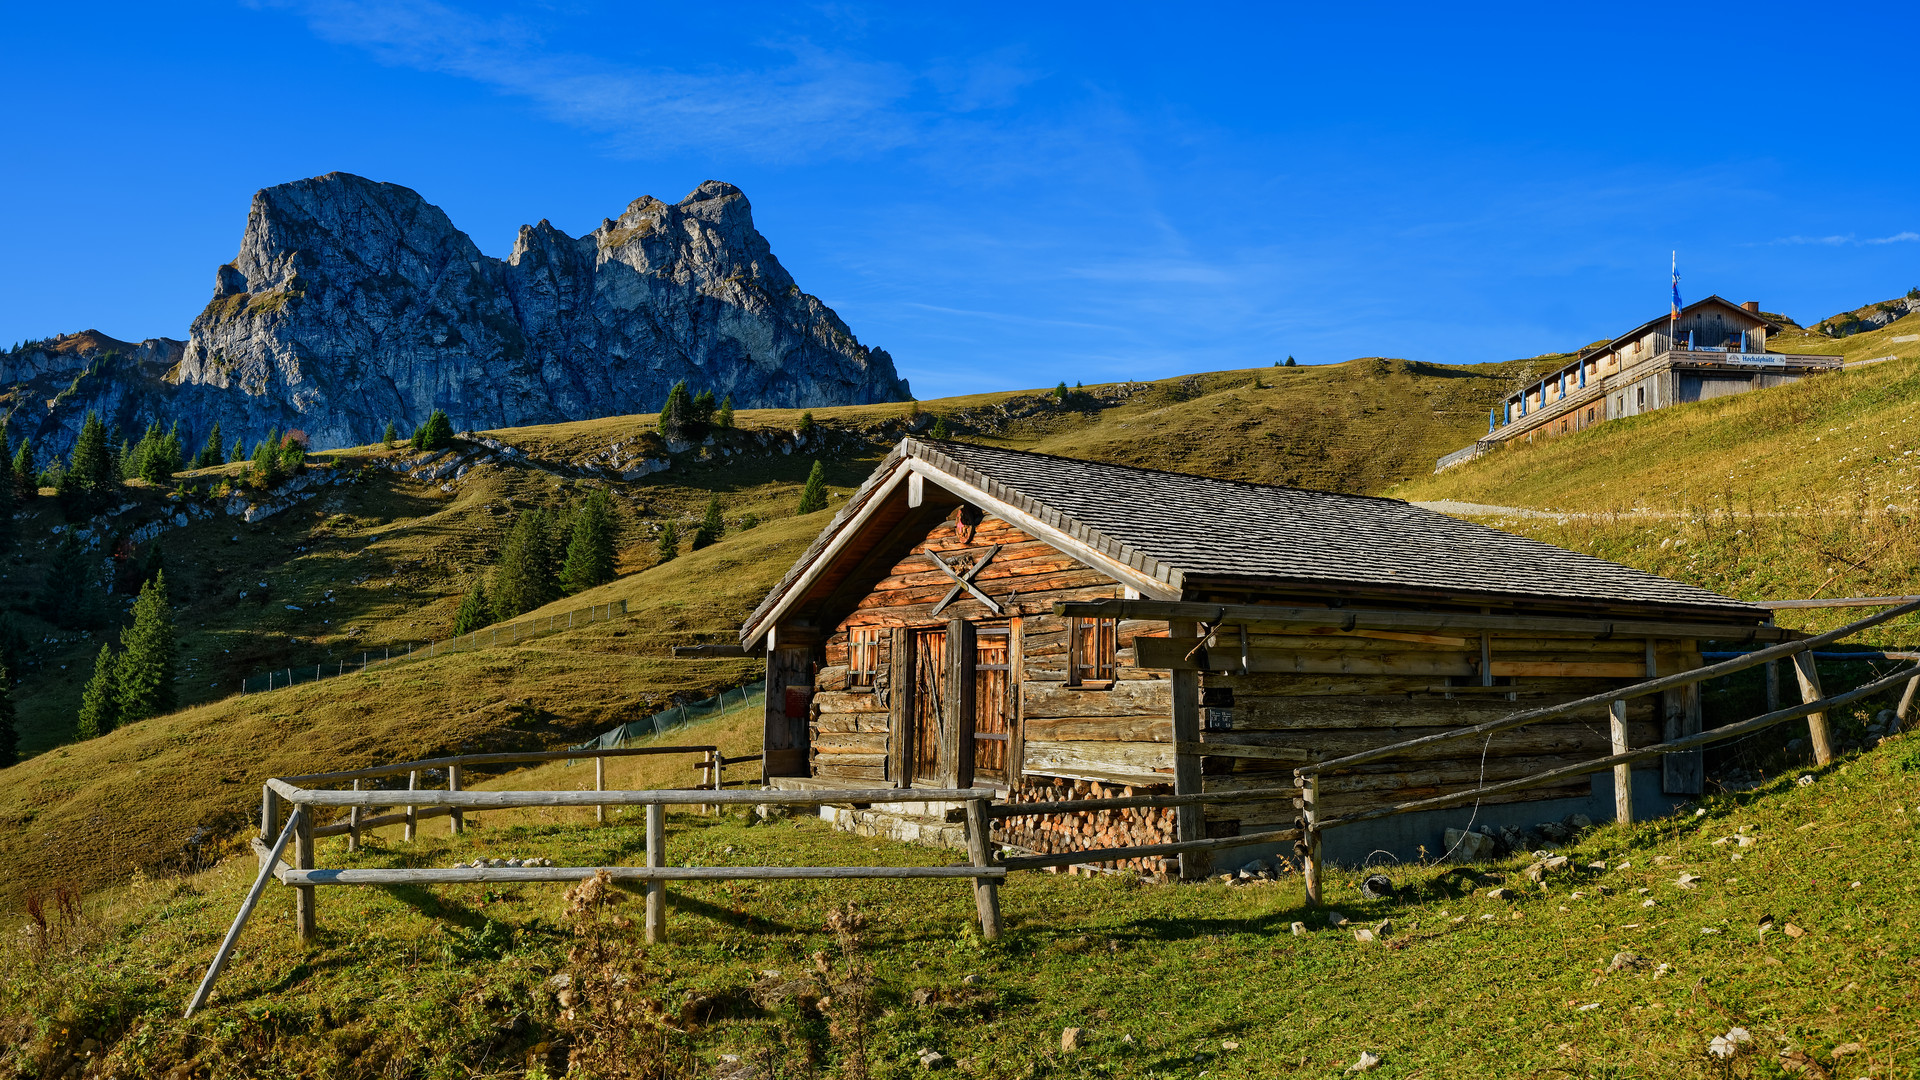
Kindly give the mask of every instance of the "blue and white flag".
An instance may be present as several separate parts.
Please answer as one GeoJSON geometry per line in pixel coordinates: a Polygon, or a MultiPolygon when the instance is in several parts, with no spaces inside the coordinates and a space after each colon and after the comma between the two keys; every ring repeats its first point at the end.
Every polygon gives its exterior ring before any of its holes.
{"type": "Polygon", "coordinates": [[[1678,287],[1677,260],[1677,250],[1673,255],[1672,290],[1672,301],[1671,319],[1677,319],[1683,305],[1678,287]]]}

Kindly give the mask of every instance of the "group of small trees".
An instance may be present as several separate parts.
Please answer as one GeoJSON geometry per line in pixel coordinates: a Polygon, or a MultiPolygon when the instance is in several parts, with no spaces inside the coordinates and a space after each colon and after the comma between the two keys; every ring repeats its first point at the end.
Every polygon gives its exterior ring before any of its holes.
{"type": "Polygon", "coordinates": [[[303,432],[296,430],[281,434],[277,429],[269,430],[267,437],[255,444],[246,475],[247,484],[264,491],[276,487],[302,470],[306,456],[307,435],[303,432]]]}
{"type": "Polygon", "coordinates": [[[84,690],[75,727],[79,738],[94,738],[120,726],[167,712],[178,704],[174,684],[176,664],[176,639],[164,576],[162,571],[143,585],[134,606],[132,623],[121,632],[119,652],[110,643],[102,644],[92,675],[84,690]]]}
{"type": "Polygon", "coordinates": [[[562,519],[540,508],[523,511],[515,520],[489,582],[477,575],[456,613],[455,633],[468,633],[493,622],[511,619],[567,595],[572,595],[614,580],[616,529],[609,498],[597,490],[562,519]]]}
{"type": "Polygon", "coordinates": [[[662,437],[677,440],[689,440],[703,437],[711,427],[726,429],[733,427],[734,413],[731,396],[718,404],[713,390],[706,390],[696,395],[690,393],[685,380],[680,380],[671,388],[659,414],[658,431],[662,437]]]}

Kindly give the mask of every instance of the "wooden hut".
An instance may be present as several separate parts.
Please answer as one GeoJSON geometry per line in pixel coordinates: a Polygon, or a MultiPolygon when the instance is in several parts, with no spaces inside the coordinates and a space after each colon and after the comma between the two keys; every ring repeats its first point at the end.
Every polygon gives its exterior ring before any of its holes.
{"type": "MultiPolygon", "coordinates": [[[[973,445],[908,438],[892,451],[743,625],[741,645],[766,654],[765,774],[777,788],[995,785],[1016,801],[1286,786],[1295,765],[1360,750],[1701,665],[1701,641],[1775,642],[1795,635],[1769,625],[1768,610],[1654,575],[1387,499],[1217,480],[973,445]]],[[[1607,714],[1528,727],[1327,778],[1319,795],[1324,813],[1462,789],[1604,754],[1610,745],[1607,714]]],[[[1261,803],[1014,819],[1000,841],[1038,851],[1241,835],[1291,825],[1298,813],[1290,799],[1261,803]]],[[[1379,848],[1404,857],[1435,850],[1446,824],[1550,821],[1580,811],[1600,821],[1612,813],[1611,777],[1514,794],[1512,803],[1400,817],[1327,835],[1328,858],[1356,860],[1379,848]]],[[[1633,746],[1700,729],[1696,692],[1635,701],[1628,718],[1633,746]]],[[[1634,779],[1641,807],[1701,792],[1698,753],[1673,756],[1634,779]]]]}

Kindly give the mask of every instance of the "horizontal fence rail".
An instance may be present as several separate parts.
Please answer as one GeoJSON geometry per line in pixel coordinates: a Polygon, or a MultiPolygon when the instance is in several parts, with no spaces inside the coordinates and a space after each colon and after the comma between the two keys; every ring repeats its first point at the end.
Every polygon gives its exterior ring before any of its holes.
{"type": "Polygon", "coordinates": [[[1880,677],[1844,693],[1828,695],[1820,687],[1815,659],[1901,660],[1920,659],[1920,654],[1871,650],[1822,653],[1823,648],[1862,631],[1920,611],[1920,597],[1885,597],[1843,601],[1773,602],[1773,607],[1897,606],[1831,631],[1745,652],[1702,654],[1730,659],[1557,705],[1520,711],[1492,721],[1423,736],[1295,768],[1296,804],[1302,811],[1308,901],[1321,902],[1320,835],[1327,829],[1406,813],[1447,808],[1613,769],[1617,818],[1632,821],[1631,765],[1665,755],[1696,750],[1798,719],[1808,719],[1816,760],[1823,766],[1833,757],[1826,722],[1827,711],[1906,684],[1898,715],[1904,717],[1920,686],[1920,664],[1880,677]],[[1468,790],[1327,817],[1318,809],[1320,778],[1329,773],[1386,760],[1439,743],[1484,736],[1575,713],[1603,709],[1609,714],[1614,754],[1468,790]],[[1637,749],[1627,746],[1626,701],[1689,686],[1784,659],[1791,660],[1801,688],[1802,704],[1637,749]]]}

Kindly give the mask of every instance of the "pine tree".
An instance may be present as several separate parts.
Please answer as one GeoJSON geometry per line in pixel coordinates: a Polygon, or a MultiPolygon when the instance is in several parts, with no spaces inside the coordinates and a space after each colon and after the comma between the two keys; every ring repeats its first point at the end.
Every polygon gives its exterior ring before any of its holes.
{"type": "Polygon", "coordinates": [[[439,409],[434,409],[427,421],[415,434],[415,449],[434,450],[446,448],[452,444],[454,432],[450,420],[446,413],[439,409]]]}
{"type": "Polygon", "coordinates": [[[89,409],[69,460],[68,474],[77,490],[91,492],[103,490],[111,484],[114,478],[106,431],[97,414],[89,409]]]}
{"type": "Polygon", "coordinates": [[[388,449],[392,449],[395,445],[397,441],[397,434],[395,424],[390,420],[386,423],[382,439],[383,446],[388,449]]]}
{"type": "Polygon", "coordinates": [[[596,491],[586,501],[573,519],[559,581],[567,594],[574,594],[610,581],[614,578],[614,529],[609,501],[605,493],[596,491]]]}
{"type": "Polygon", "coordinates": [[[515,521],[495,572],[491,592],[493,611],[498,619],[509,619],[545,605],[557,597],[559,592],[552,551],[551,520],[546,511],[536,509],[523,512],[515,521]]]}
{"type": "Polygon", "coordinates": [[[825,508],[827,504],[827,493],[825,483],[823,466],[820,460],[816,459],[803,489],[798,510],[801,515],[812,513],[825,508]]]}
{"type": "Polygon", "coordinates": [[[1054,395],[1058,401],[1064,403],[1067,399],[1070,392],[1064,380],[1061,380],[1054,391],[1054,395]]]}
{"type": "Polygon", "coordinates": [[[40,599],[41,612],[48,620],[64,627],[75,627],[85,622],[91,613],[89,590],[89,561],[74,531],[69,528],[52,556],[40,599]]]}
{"type": "Polygon", "coordinates": [[[714,392],[708,389],[693,397],[690,416],[693,423],[702,427],[711,424],[717,405],[714,392]]]}
{"type": "Polygon", "coordinates": [[[12,471],[15,490],[23,502],[36,498],[38,494],[38,485],[36,471],[33,464],[33,454],[30,442],[23,440],[12,460],[12,471]]]}
{"type": "Polygon", "coordinates": [[[691,434],[689,430],[693,417],[693,400],[683,379],[673,385],[660,411],[658,422],[658,430],[662,437],[670,439],[684,438],[691,434]]]}
{"type": "Polygon", "coordinates": [[[656,541],[656,549],[660,562],[664,563],[677,557],[679,544],[679,530],[676,522],[670,520],[663,523],[660,533],[656,541]]]}
{"type": "Polygon", "coordinates": [[[1297,362],[1293,356],[1289,355],[1285,362],[1285,367],[1293,367],[1297,366],[1297,362]]]}
{"type": "Polygon", "coordinates": [[[179,422],[175,420],[162,444],[168,475],[185,468],[187,464],[185,450],[186,440],[181,431],[179,422]]]}
{"type": "Polygon", "coordinates": [[[18,741],[16,725],[16,710],[12,695],[12,684],[10,667],[0,666],[0,769],[10,766],[18,762],[18,741]]]}
{"type": "Polygon", "coordinates": [[[225,463],[225,459],[222,452],[222,430],[217,420],[212,426],[208,437],[195,461],[195,468],[217,467],[225,463]]]}
{"type": "Polygon", "coordinates": [[[82,739],[92,739],[113,730],[117,723],[119,705],[118,659],[109,644],[103,644],[96,661],[94,671],[83,692],[76,725],[76,735],[82,739]]]}
{"type": "Polygon", "coordinates": [[[143,586],[133,608],[133,622],[121,635],[122,654],[118,674],[118,720],[123,725],[173,710],[177,700],[174,679],[176,664],[176,637],[169,605],[164,571],[143,586]]]}
{"type": "Polygon", "coordinates": [[[725,527],[717,495],[711,495],[703,519],[697,529],[692,540],[692,550],[699,550],[714,544],[724,535],[725,527]]]}
{"type": "Polygon", "coordinates": [[[162,545],[159,539],[155,539],[149,546],[141,565],[140,578],[142,584],[154,580],[164,569],[165,560],[162,545]]]}
{"type": "Polygon", "coordinates": [[[943,414],[937,418],[929,434],[930,438],[938,440],[949,439],[951,434],[946,418],[943,414]]]}
{"type": "Polygon", "coordinates": [[[727,395],[716,414],[716,423],[719,428],[730,429],[734,427],[734,410],[731,395],[727,395]]]}
{"type": "Polygon", "coordinates": [[[458,635],[470,633],[492,622],[489,602],[482,577],[476,576],[470,588],[463,598],[456,615],[454,634],[458,635]]]}
{"type": "Polygon", "coordinates": [[[143,438],[134,448],[133,453],[140,479],[155,486],[163,486],[171,480],[173,468],[173,456],[168,438],[156,420],[149,425],[143,438]]]}
{"type": "Polygon", "coordinates": [[[266,439],[256,444],[252,457],[249,476],[254,486],[264,489],[270,489],[276,486],[285,478],[280,449],[280,438],[277,429],[271,429],[266,439]]]}
{"type": "Polygon", "coordinates": [[[242,436],[236,436],[233,441],[228,451],[227,458],[228,462],[237,462],[245,459],[244,444],[242,436]]]}
{"type": "Polygon", "coordinates": [[[818,426],[812,413],[810,409],[802,414],[798,428],[801,437],[809,437],[817,431],[818,426]]]}

